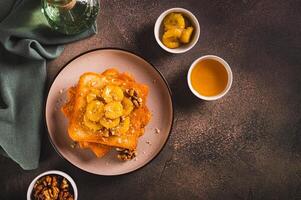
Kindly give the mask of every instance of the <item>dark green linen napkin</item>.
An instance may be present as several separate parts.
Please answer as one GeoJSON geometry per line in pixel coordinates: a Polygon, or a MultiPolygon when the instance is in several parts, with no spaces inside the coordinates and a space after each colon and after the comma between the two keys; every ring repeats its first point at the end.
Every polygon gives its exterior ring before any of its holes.
{"type": "Polygon", "coordinates": [[[85,32],[81,34],[73,36],[69,36],[58,33],[52,30],[49,26],[41,10],[41,0],[6,0],[0,2],[0,147],[0,153],[10,157],[24,169],[28,170],[37,168],[39,161],[41,141],[41,134],[43,127],[44,92],[46,79],[46,61],[58,57],[63,50],[63,44],[81,39],[90,36],[96,32],[96,27],[95,25],[85,32]]]}

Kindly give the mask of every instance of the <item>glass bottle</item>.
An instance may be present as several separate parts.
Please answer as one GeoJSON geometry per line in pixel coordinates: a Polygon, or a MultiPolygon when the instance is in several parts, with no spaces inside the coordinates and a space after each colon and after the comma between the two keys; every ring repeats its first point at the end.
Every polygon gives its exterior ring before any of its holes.
{"type": "Polygon", "coordinates": [[[84,31],[91,27],[91,25],[95,22],[99,9],[99,4],[98,0],[42,0],[42,11],[46,17],[48,22],[52,28],[62,33],[69,35],[76,34],[84,31]]]}

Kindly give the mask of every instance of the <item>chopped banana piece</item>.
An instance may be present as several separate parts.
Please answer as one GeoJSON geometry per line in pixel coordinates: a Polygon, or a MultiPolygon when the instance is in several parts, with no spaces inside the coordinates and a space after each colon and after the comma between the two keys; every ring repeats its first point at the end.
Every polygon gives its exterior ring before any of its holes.
{"type": "Polygon", "coordinates": [[[172,13],[168,14],[164,19],[163,22],[165,31],[172,29],[184,29],[185,27],[185,20],[183,16],[181,15],[183,14],[177,13],[172,13]]]}
{"type": "Polygon", "coordinates": [[[193,27],[189,27],[183,30],[181,35],[180,40],[182,43],[189,43],[190,41],[191,36],[193,32],[193,27]]]}
{"type": "Polygon", "coordinates": [[[180,46],[180,43],[179,38],[181,37],[182,31],[181,29],[171,29],[167,31],[163,34],[163,36],[162,41],[165,46],[169,48],[176,48],[180,46]]]}

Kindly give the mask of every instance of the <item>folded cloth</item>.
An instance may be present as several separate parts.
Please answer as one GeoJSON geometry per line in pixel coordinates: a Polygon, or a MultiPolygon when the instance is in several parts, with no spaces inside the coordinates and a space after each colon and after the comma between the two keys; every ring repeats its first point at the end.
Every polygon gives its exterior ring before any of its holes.
{"type": "Polygon", "coordinates": [[[10,157],[24,169],[28,170],[37,168],[39,161],[41,141],[41,134],[43,127],[43,117],[44,93],[46,78],[46,60],[58,57],[63,50],[63,44],[81,39],[90,36],[96,32],[96,27],[95,25],[85,32],[78,35],[66,35],[53,31],[48,24],[46,19],[41,11],[41,0],[6,0],[0,2],[0,147],[0,153],[10,157]]]}

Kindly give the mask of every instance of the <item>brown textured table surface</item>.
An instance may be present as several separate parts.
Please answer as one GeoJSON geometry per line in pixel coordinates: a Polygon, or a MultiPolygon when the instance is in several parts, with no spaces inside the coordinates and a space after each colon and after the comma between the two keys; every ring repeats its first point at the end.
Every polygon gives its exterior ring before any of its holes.
{"type": "Polygon", "coordinates": [[[81,171],[60,158],[48,141],[46,129],[43,133],[44,137],[39,169],[31,171],[24,171],[9,159],[0,156],[0,199],[24,199],[29,182],[39,173],[52,169],[62,170],[70,174],[77,182],[80,200],[107,199],[264,199],[301,199],[301,49],[301,1],[265,0],[208,1],[198,0],[176,1],[169,0],[163,1],[133,0],[121,1],[101,0],[101,7],[98,23],[99,32],[95,36],[66,46],[64,53],[57,59],[48,63],[49,84],[64,64],[77,55],[88,50],[101,47],[117,47],[133,51],[143,56],[160,70],[167,79],[172,89],[174,101],[175,119],[174,127],[167,145],[157,158],[141,170],[127,175],[112,177],[95,176],[81,171]],[[203,102],[194,97],[188,89],[186,82],[186,73],[192,61],[205,54],[215,54],[224,58],[231,65],[234,76],[233,86],[229,93],[220,100],[212,102],[203,102]],[[173,7],[184,7],[193,12],[198,19],[201,27],[201,36],[196,46],[186,54],[174,55],[164,52],[156,43],[153,34],[153,28],[156,18],[165,10],[173,7]]]}

